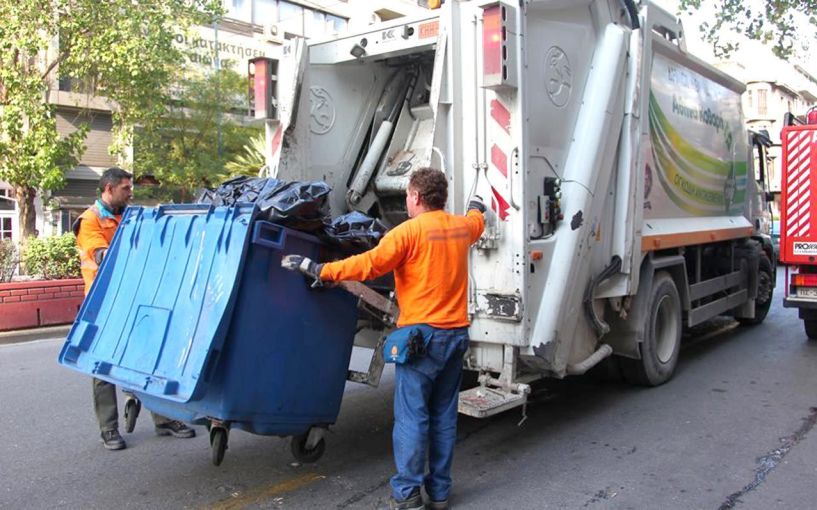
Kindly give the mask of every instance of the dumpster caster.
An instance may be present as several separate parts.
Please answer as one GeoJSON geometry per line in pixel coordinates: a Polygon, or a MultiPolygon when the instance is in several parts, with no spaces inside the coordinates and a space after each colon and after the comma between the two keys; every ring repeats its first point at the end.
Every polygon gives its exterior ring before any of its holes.
{"type": "Polygon", "coordinates": [[[128,396],[124,408],[125,433],[132,433],[135,428],[136,421],[141,409],[141,402],[136,398],[132,396],[128,396]]]}
{"type": "Polygon", "coordinates": [[[304,463],[313,463],[320,459],[325,451],[326,444],[323,436],[325,429],[316,427],[312,427],[307,433],[291,437],[291,453],[297,461],[304,463]]]}
{"type": "Polygon", "coordinates": [[[210,429],[211,459],[214,465],[218,466],[222,463],[227,446],[228,438],[228,429],[221,426],[213,425],[210,429]]]}

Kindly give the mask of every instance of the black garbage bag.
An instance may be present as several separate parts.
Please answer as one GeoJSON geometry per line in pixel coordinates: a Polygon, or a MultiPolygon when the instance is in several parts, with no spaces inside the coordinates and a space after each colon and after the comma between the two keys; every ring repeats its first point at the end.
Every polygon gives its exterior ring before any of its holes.
{"type": "Polygon", "coordinates": [[[332,187],[321,181],[299,182],[286,183],[272,193],[256,201],[264,219],[303,231],[316,231],[322,229],[325,220],[329,215],[329,208],[327,200],[332,187]]]}
{"type": "Polygon", "coordinates": [[[220,206],[232,206],[238,203],[255,203],[259,210],[259,219],[271,221],[296,229],[306,231],[316,231],[321,229],[329,213],[327,200],[331,187],[322,181],[306,182],[287,182],[272,178],[259,178],[242,176],[225,181],[215,190],[204,190],[199,197],[198,202],[220,206]]]}
{"type": "Polygon", "coordinates": [[[364,251],[372,248],[377,245],[388,229],[378,220],[358,211],[354,211],[335,218],[325,224],[323,234],[328,241],[350,251],[364,251]]]}

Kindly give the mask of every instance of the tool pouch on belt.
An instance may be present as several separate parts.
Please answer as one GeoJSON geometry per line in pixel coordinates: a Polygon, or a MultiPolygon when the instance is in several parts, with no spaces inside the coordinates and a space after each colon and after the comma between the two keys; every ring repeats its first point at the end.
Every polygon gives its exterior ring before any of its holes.
{"type": "Polygon", "coordinates": [[[403,364],[409,362],[418,357],[425,356],[434,331],[433,327],[422,324],[406,326],[394,330],[386,337],[383,354],[386,363],[403,364]]]}

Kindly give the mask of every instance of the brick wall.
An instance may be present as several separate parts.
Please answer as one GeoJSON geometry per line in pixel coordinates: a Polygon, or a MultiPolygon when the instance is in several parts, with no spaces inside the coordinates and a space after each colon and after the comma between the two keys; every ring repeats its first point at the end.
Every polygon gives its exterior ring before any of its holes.
{"type": "Polygon", "coordinates": [[[33,281],[5,283],[0,284],[0,331],[12,330],[73,323],[84,296],[82,279],[67,279],[63,280],[33,281]]]}

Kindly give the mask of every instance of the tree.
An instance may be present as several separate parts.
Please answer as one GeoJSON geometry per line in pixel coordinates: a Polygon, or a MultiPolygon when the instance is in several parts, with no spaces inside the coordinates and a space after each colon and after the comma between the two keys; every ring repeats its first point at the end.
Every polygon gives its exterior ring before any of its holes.
{"type": "Polygon", "coordinates": [[[258,175],[259,171],[266,163],[265,149],[266,145],[266,139],[264,133],[259,133],[253,137],[243,148],[242,152],[233,156],[231,160],[226,163],[225,168],[230,175],[242,175],[253,176],[258,175]]]}
{"type": "Polygon", "coordinates": [[[224,168],[230,157],[240,152],[253,136],[258,134],[259,128],[242,125],[242,120],[246,114],[246,78],[229,69],[222,69],[203,76],[190,75],[180,76],[177,83],[178,97],[166,103],[165,110],[149,130],[138,130],[134,135],[134,166],[138,172],[150,173],[161,183],[160,187],[141,193],[165,201],[190,202],[199,188],[214,186],[228,178],[230,171],[224,168]]]}
{"type": "Polygon", "coordinates": [[[182,62],[182,54],[172,43],[175,31],[197,23],[207,23],[220,12],[220,0],[49,0],[0,0],[0,178],[14,186],[20,210],[20,225],[23,238],[33,234],[35,222],[33,201],[37,191],[55,189],[63,185],[65,172],[74,166],[84,150],[85,126],[63,139],[57,133],[54,108],[48,100],[54,79],[77,76],[93,85],[94,92],[107,98],[112,105],[115,138],[114,151],[121,151],[129,144],[133,127],[137,125],[149,128],[161,114],[167,97],[167,85],[174,66],[182,62]]]}
{"type": "MultiPolygon", "coordinates": [[[[817,0],[719,0],[707,4],[714,4],[714,21],[702,23],[699,29],[707,41],[712,43],[716,56],[725,56],[738,48],[738,43],[731,41],[724,41],[721,36],[723,30],[727,29],[746,36],[750,39],[773,44],[772,51],[780,58],[787,59],[796,52],[795,41],[808,44],[800,34],[798,27],[808,27],[804,33],[813,40],[817,31],[817,0]]],[[[689,12],[700,9],[702,0],[679,0],[679,10],[689,12]]]]}

